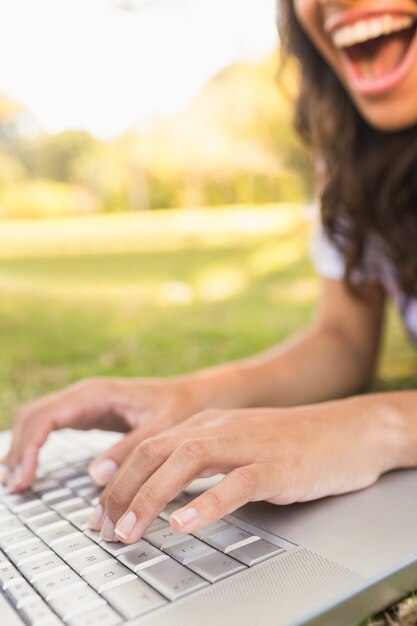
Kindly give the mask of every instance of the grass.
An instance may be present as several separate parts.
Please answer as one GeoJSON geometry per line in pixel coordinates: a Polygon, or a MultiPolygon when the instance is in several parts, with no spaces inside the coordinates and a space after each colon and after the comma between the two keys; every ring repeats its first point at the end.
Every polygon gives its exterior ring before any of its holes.
{"type": "MultiPolygon", "coordinates": [[[[14,408],[20,403],[89,375],[165,376],[248,355],[266,348],[308,324],[312,320],[319,287],[307,251],[311,225],[308,214],[300,207],[282,206],[186,211],[169,211],[141,214],[95,216],[26,222],[3,222],[0,232],[0,326],[2,334],[0,357],[0,428],[9,428],[14,408]]],[[[376,389],[414,388],[417,381],[417,364],[414,350],[406,340],[396,313],[390,310],[376,389]]]]}

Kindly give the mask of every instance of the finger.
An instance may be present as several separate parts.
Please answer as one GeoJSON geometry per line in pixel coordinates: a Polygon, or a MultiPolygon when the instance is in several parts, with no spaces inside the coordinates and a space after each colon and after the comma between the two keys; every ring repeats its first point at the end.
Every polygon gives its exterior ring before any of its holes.
{"type": "Polygon", "coordinates": [[[222,481],[196,498],[185,506],[173,512],[170,517],[169,521],[172,527],[181,532],[193,532],[215,522],[250,501],[264,499],[268,480],[268,473],[264,464],[252,464],[238,467],[225,476],[222,481]]]}
{"type": "Polygon", "coordinates": [[[10,474],[9,486],[18,490],[26,488],[34,478],[39,450],[46,440],[51,431],[71,426],[76,427],[89,428],[96,424],[102,416],[108,414],[110,408],[102,387],[95,381],[84,381],[63,391],[52,394],[20,409],[14,424],[11,448],[7,457],[7,463],[10,474]]]}
{"type": "Polygon", "coordinates": [[[158,432],[159,416],[156,415],[152,422],[136,429],[124,436],[122,440],[115,444],[104,453],[94,459],[90,464],[88,470],[90,476],[95,483],[99,486],[106,486],[114,477],[116,473],[132,452],[138,445],[158,432]]]}
{"type": "Polygon", "coordinates": [[[115,532],[124,542],[131,543],[137,541],[143,534],[150,524],[172,499],[194,479],[202,474],[211,475],[240,464],[241,458],[246,454],[237,447],[231,446],[229,440],[217,437],[201,437],[184,440],[170,456],[142,485],[122,517],[117,523],[115,532]]]}
{"type": "Polygon", "coordinates": [[[92,515],[89,522],[93,530],[102,530],[103,539],[109,540],[114,530],[114,522],[123,514],[135,495],[138,489],[167,458],[175,447],[175,443],[168,437],[152,437],[143,441],[140,445],[135,447],[120,469],[101,494],[99,503],[92,515]]]}

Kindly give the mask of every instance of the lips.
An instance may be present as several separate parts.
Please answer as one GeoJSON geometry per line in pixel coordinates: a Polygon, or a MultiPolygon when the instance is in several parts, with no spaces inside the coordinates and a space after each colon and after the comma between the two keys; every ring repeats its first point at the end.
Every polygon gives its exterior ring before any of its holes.
{"type": "Polygon", "coordinates": [[[373,78],[378,79],[389,75],[397,70],[401,65],[406,56],[415,35],[415,27],[411,27],[406,30],[392,33],[367,41],[350,46],[344,48],[344,52],[355,73],[358,78],[365,78],[369,80],[373,78]]]}
{"type": "Polygon", "coordinates": [[[417,54],[417,16],[401,13],[387,13],[375,14],[370,13],[356,16],[347,14],[330,24],[326,24],[327,29],[345,69],[348,81],[355,90],[363,95],[380,95],[389,91],[399,84],[412,66],[417,54]]]}

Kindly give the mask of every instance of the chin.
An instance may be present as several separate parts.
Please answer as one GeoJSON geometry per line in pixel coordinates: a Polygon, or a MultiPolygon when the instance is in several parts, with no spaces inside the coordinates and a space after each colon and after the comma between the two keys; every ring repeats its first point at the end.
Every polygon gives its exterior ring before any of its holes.
{"type": "Polygon", "coordinates": [[[369,125],[382,132],[396,132],[417,126],[417,103],[410,111],[404,110],[404,106],[397,107],[393,106],[392,102],[366,104],[356,101],[356,107],[363,118],[367,121],[369,125]]]}

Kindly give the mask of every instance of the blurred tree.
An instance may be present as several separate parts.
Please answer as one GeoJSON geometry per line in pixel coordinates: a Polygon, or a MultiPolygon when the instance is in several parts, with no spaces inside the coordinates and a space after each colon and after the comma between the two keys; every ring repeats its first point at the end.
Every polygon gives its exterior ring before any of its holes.
{"type": "Polygon", "coordinates": [[[73,182],[73,172],[74,164],[81,155],[86,155],[93,152],[100,142],[86,131],[74,130],[68,130],[55,135],[51,135],[43,133],[38,135],[31,141],[27,141],[22,148],[20,155],[28,170],[35,177],[48,178],[52,180],[67,182],[73,182]]]}
{"type": "MultiPolygon", "coordinates": [[[[216,204],[240,202],[268,202],[280,200],[299,201],[311,197],[313,185],[305,152],[292,127],[292,103],[285,90],[276,85],[277,61],[275,56],[263,63],[234,65],[224,70],[211,80],[189,108],[173,118],[158,118],[136,128],[136,149],[132,158],[146,164],[148,175],[152,181],[151,205],[155,206],[155,197],[177,199],[180,205],[216,204]],[[173,184],[177,184],[177,192],[169,195],[166,190],[173,184]],[[156,192],[155,186],[156,180],[164,190],[156,192]]],[[[294,83],[296,78],[294,67],[289,67],[286,82],[294,83]]]]}
{"type": "Polygon", "coordinates": [[[259,203],[285,201],[299,202],[311,199],[313,187],[309,161],[292,127],[292,102],[286,92],[293,91],[297,78],[296,68],[288,65],[283,86],[277,84],[278,56],[274,56],[260,64],[241,63],[231,66],[218,73],[184,112],[170,118],[160,117],[149,120],[118,138],[108,142],[101,142],[86,131],[72,129],[52,136],[39,131],[31,137],[27,132],[29,115],[22,106],[0,95],[0,209],[3,215],[34,216],[54,214],[54,197],[56,214],[100,210],[110,211],[242,203],[259,203]]]}

